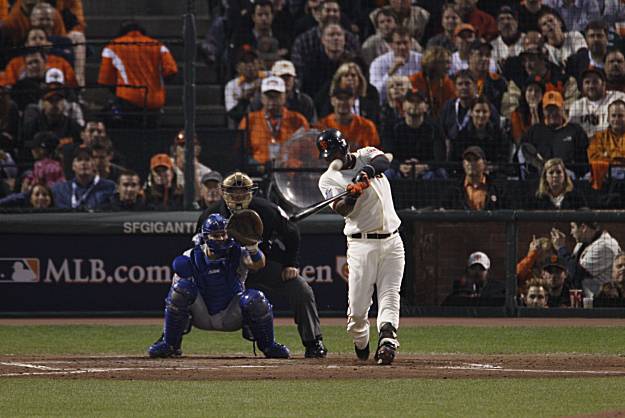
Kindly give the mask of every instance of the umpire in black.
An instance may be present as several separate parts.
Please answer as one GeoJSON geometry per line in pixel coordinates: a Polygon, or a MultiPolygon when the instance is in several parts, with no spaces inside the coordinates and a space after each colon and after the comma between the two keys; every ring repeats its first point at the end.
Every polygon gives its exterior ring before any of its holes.
{"type": "Polygon", "coordinates": [[[248,208],[257,212],[262,220],[264,225],[261,248],[267,258],[267,266],[256,272],[250,272],[246,281],[246,287],[258,289],[268,294],[270,300],[277,294],[286,295],[295,314],[294,318],[305,349],[305,358],[324,358],[327,354],[327,350],[323,344],[319,317],[313,290],[298,272],[300,237],[298,228],[277,205],[261,197],[252,196],[256,187],[249,176],[241,172],[235,172],[224,179],[221,185],[221,199],[205,209],[198,220],[196,232],[200,229],[203,222],[211,213],[218,213],[227,218],[234,212],[248,208]]]}

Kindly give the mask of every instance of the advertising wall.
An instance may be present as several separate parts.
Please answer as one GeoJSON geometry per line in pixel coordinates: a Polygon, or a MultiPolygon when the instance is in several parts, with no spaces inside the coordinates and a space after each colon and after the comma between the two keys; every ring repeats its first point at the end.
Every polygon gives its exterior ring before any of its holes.
{"type": "MultiPolygon", "coordinates": [[[[189,247],[198,214],[193,212],[156,214],[60,214],[6,215],[0,221],[0,240],[3,244],[0,253],[0,312],[89,311],[107,312],[114,311],[160,311],[171,282],[171,260],[189,247]]],[[[331,216],[320,229],[318,221],[302,222],[301,273],[314,289],[320,310],[345,311],[346,303],[345,240],[342,234],[342,219],[331,216]]],[[[275,310],[289,309],[286,300],[274,298],[275,310]]]]}

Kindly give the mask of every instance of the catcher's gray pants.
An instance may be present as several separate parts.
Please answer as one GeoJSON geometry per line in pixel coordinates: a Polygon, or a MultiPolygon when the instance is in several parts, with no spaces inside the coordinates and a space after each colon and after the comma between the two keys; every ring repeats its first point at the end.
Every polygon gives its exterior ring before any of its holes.
{"type": "Polygon", "coordinates": [[[281,264],[271,260],[267,260],[267,266],[258,272],[254,273],[250,272],[246,281],[246,288],[251,288],[263,291],[268,296],[270,303],[274,300],[276,295],[282,295],[288,298],[290,307],[294,310],[294,319],[297,326],[302,342],[310,342],[321,336],[320,324],[314,292],[308,283],[300,276],[292,280],[286,281],[282,281],[281,274],[283,267],[281,264]]]}
{"type": "Polygon", "coordinates": [[[211,316],[200,293],[191,307],[192,325],[200,329],[206,330],[229,331],[235,331],[242,328],[242,314],[239,302],[241,294],[235,295],[225,309],[211,316]]]}

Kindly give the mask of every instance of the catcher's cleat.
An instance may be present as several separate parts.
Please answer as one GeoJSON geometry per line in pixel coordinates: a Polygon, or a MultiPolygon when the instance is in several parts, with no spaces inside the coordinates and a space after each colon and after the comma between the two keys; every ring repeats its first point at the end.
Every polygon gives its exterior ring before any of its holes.
{"type": "Polygon", "coordinates": [[[362,349],[359,349],[355,344],[354,346],[356,354],[359,360],[364,361],[368,360],[370,353],[369,343],[367,343],[366,347],[362,349]]]}
{"type": "Polygon", "coordinates": [[[266,358],[271,358],[286,359],[290,358],[290,353],[289,349],[285,346],[281,344],[273,342],[273,345],[268,348],[266,348],[263,352],[266,358]]]}
{"type": "Polygon", "coordinates": [[[319,338],[311,342],[305,344],[306,348],[305,353],[305,358],[326,358],[328,350],[325,347],[321,338],[319,338]]]}
{"type": "Polygon", "coordinates": [[[396,346],[390,342],[386,342],[379,346],[374,357],[378,365],[390,365],[393,361],[395,357],[396,353],[396,346]]]}
{"type": "Polygon", "coordinates": [[[175,348],[167,343],[163,340],[159,340],[149,347],[148,352],[149,357],[154,358],[163,358],[178,357],[182,356],[182,352],[180,348],[175,348]]]}

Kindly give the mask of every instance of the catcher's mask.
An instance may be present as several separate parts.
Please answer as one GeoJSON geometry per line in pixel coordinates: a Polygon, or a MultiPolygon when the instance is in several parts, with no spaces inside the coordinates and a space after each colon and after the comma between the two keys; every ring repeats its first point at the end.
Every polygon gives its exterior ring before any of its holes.
{"type": "Polygon", "coordinates": [[[229,249],[233,246],[234,240],[228,236],[228,234],[226,230],[227,222],[220,214],[215,213],[210,215],[209,215],[202,225],[201,232],[204,242],[212,254],[216,255],[218,257],[224,257],[229,249]]]}
{"type": "Polygon", "coordinates": [[[319,159],[325,159],[329,161],[335,158],[335,154],[338,152],[341,157],[345,156],[349,149],[347,141],[340,131],[336,129],[330,129],[322,131],[317,138],[316,144],[319,151],[319,159]]]}
{"type": "Polygon", "coordinates": [[[224,200],[231,212],[235,213],[240,210],[248,208],[253,196],[253,193],[257,188],[250,177],[244,173],[240,172],[234,172],[224,179],[221,185],[224,200]]]}

